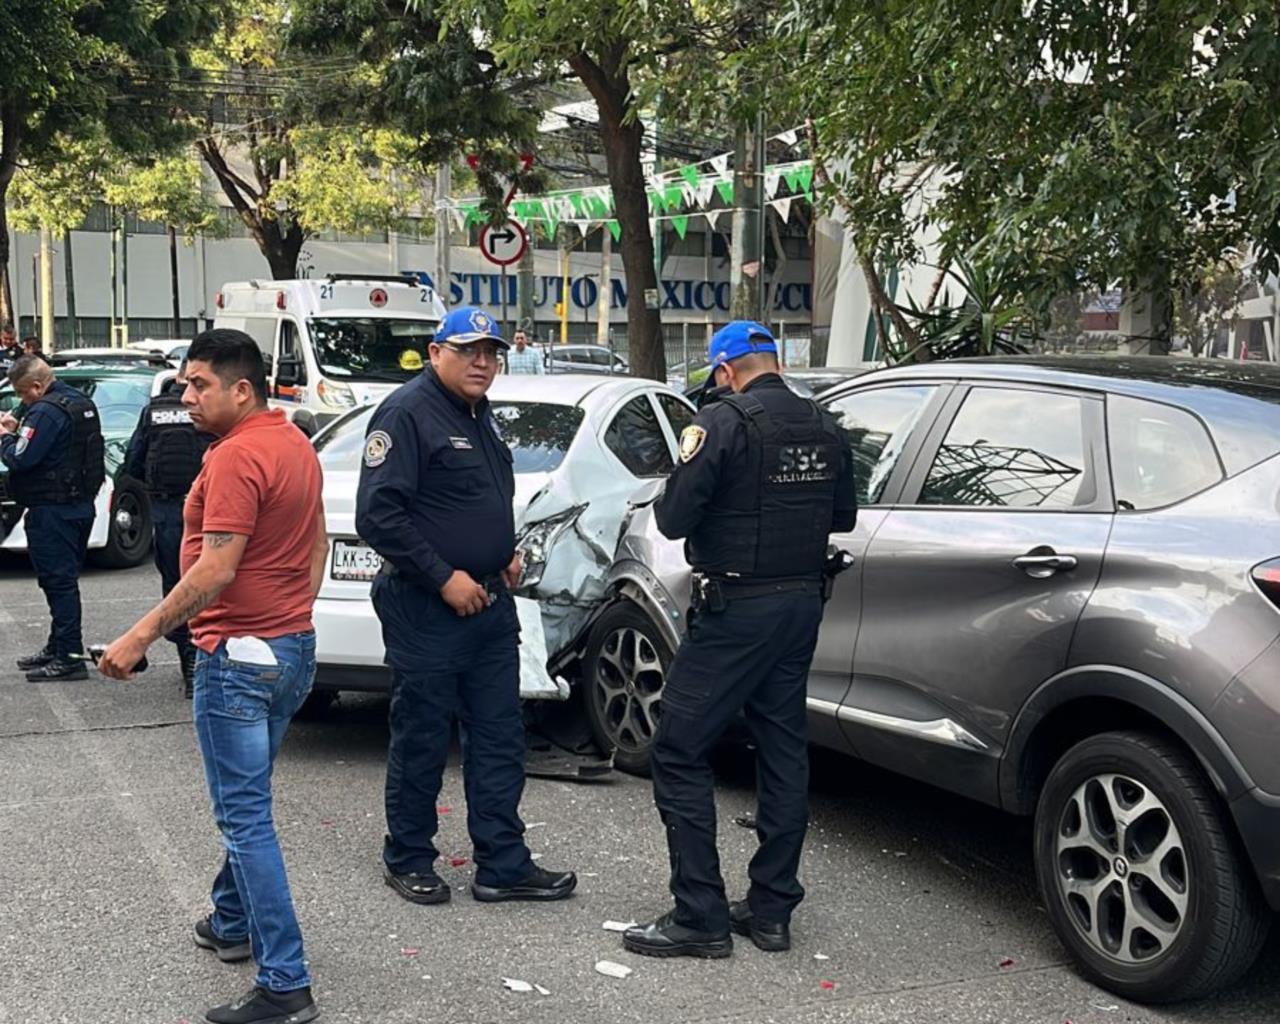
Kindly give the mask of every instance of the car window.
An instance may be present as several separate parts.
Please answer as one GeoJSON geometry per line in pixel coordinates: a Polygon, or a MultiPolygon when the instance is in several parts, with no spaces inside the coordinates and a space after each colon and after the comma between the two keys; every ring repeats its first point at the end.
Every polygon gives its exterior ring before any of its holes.
{"type": "Polygon", "coordinates": [[[1107,399],[1109,450],[1117,505],[1123,509],[1139,511],[1167,506],[1197,493],[1218,482],[1224,475],[1216,450],[1204,425],[1189,412],[1158,403],[1111,394],[1107,399]]]}
{"type": "Polygon", "coordinates": [[[376,406],[370,405],[355,412],[316,439],[314,445],[322,468],[330,469],[349,470],[357,463],[363,451],[368,424],[376,406]]]}
{"type": "Polygon", "coordinates": [[[1063,509],[1091,505],[1096,495],[1086,451],[1084,423],[1085,398],[1039,391],[983,387],[971,389],[945,436],[929,470],[920,497],[920,504],[1039,509],[1063,509]]]}
{"type": "Polygon", "coordinates": [[[588,351],[588,359],[593,365],[597,365],[605,367],[611,367],[614,363],[613,359],[608,349],[597,349],[588,351]]]}
{"type": "Polygon", "coordinates": [[[694,413],[688,404],[672,395],[659,393],[657,397],[660,407],[667,418],[672,429],[674,436],[678,439],[684,429],[693,423],[694,413]]]}
{"type": "Polygon", "coordinates": [[[550,472],[561,464],[584,418],[583,410],[574,406],[534,402],[496,402],[491,405],[491,411],[504,441],[512,452],[514,473],[550,472]]]}
{"type": "Polygon", "coordinates": [[[877,504],[906,444],[937,388],[930,385],[906,385],[858,391],[830,402],[827,407],[835,414],[852,450],[858,503],[862,505],[877,504]]]}
{"type": "Polygon", "coordinates": [[[669,448],[652,404],[646,396],[641,395],[627,402],[614,417],[605,432],[604,439],[606,445],[632,474],[638,477],[654,477],[669,474],[674,467],[669,448]]]}

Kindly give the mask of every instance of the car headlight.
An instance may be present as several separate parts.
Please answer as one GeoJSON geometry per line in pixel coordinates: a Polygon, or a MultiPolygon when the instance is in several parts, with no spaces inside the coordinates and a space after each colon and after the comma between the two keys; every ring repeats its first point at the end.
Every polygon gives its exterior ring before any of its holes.
{"type": "Polygon", "coordinates": [[[587,505],[582,504],[533,523],[526,524],[516,538],[516,546],[522,557],[522,572],[516,588],[517,592],[526,592],[540,585],[551,552],[563,531],[576,522],[587,505]]]}
{"type": "Polygon", "coordinates": [[[322,403],[332,408],[344,409],[354,407],[356,403],[354,392],[345,384],[322,380],[317,383],[316,392],[322,403]]]}

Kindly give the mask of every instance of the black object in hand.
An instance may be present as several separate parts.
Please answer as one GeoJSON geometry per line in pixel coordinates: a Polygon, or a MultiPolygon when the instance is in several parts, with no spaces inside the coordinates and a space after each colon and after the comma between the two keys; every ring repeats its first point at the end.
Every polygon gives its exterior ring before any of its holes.
{"type": "MultiPolygon", "coordinates": [[[[87,645],[86,655],[72,655],[73,658],[78,658],[81,660],[91,660],[96,666],[106,649],[106,645],[87,645]]],[[[138,662],[131,668],[131,673],[137,673],[148,669],[149,663],[145,653],[138,662]]]]}

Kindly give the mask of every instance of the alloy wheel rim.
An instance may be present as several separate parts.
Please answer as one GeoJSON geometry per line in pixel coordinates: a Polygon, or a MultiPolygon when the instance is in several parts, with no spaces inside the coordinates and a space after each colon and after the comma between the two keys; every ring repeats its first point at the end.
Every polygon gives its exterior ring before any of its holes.
{"type": "Polygon", "coordinates": [[[621,627],[611,632],[602,644],[597,662],[592,697],[599,715],[615,747],[626,752],[637,753],[647,749],[653,742],[660,713],[659,706],[666,675],[658,651],[649,637],[636,627],[621,627]]]}
{"type": "Polygon", "coordinates": [[[1167,955],[1186,926],[1191,879],[1189,865],[1182,837],[1167,807],[1147,785],[1129,776],[1118,774],[1098,774],[1087,779],[1071,795],[1060,814],[1055,838],[1054,867],[1060,895],[1073,926],[1092,948],[1114,962],[1128,966],[1149,964],[1167,955]]]}
{"type": "Polygon", "coordinates": [[[114,520],[117,527],[120,546],[126,549],[132,549],[138,546],[141,540],[141,511],[139,503],[135,497],[127,493],[120,496],[114,515],[114,520]]]}

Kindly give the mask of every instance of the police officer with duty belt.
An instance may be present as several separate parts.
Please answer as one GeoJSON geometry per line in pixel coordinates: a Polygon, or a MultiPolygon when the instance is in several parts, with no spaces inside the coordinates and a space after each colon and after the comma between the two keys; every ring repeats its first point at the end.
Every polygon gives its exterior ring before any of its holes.
{"type": "Polygon", "coordinates": [[[0,415],[0,459],[9,470],[9,484],[13,500],[27,508],[24,522],[30,558],[50,609],[52,624],[47,642],[39,652],[16,661],[31,681],[87,678],[81,629],[81,604],[78,582],[94,517],[94,499],[105,477],[103,441],[97,407],[85,394],[56,379],[49,365],[40,356],[22,356],[12,364],[7,375],[25,410],[20,421],[8,413],[0,415]]]}
{"type": "Polygon", "coordinates": [[[807,825],[808,758],[805,692],[829,581],[844,561],[828,554],[829,532],[853,529],[856,511],[852,456],[832,416],[815,403],[792,394],[780,376],[774,339],[760,323],[735,321],[713,335],[709,353],[713,377],[724,396],[702,408],[680,438],[680,460],[655,507],[656,524],[669,539],[685,539],[685,556],[695,570],[687,634],[675,657],[663,692],[662,713],[651,759],[655,801],[666,828],[675,908],[651,923],[626,930],[622,939],[628,951],[654,956],[724,957],[732,954],[732,931],[749,937],[763,951],[790,949],[789,919],[804,895],[796,876],[807,825]],[[758,761],[757,850],[749,866],[750,886],[745,900],[728,904],[717,855],[713,780],[708,758],[714,744],[740,711],[755,739],[758,761]]]}
{"type": "Polygon", "coordinates": [[[521,571],[514,538],[512,454],[500,435],[485,397],[507,347],[493,319],[480,309],[465,306],[447,314],[429,347],[430,366],[383,401],[369,422],[357,499],[356,530],[385,560],[371,590],[393,679],[385,802],[388,831],[383,852],[385,882],[402,898],[422,905],[448,902],[452,891],[435,871],[438,797],[454,718],[460,723],[466,802],[476,870],[472,893],[477,901],[556,900],[569,896],[577,884],[575,874],[534,867],[517,807],[523,791],[524,730],[519,694],[517,612],[510,592],[521,571]]]}
{"type": "MultiPolygon", "coordinates": [[[[200,471],[204,454],[214,436],[197,431],[181,398],[186,385],[186,363],[184,359],[178,372],[144,408],[128,445],[124,466],[124,473],[144,483],[149,495],[153,527],[153,558],[161,577],[163,595],[167,596],[181,578],[180,556],[183,534],[183,504],[193,482],[200,471]]],[[[192,697],[196,651],[187,626],[184,622],[166,637],[178,649],[185,697],[192,697]]]]}

